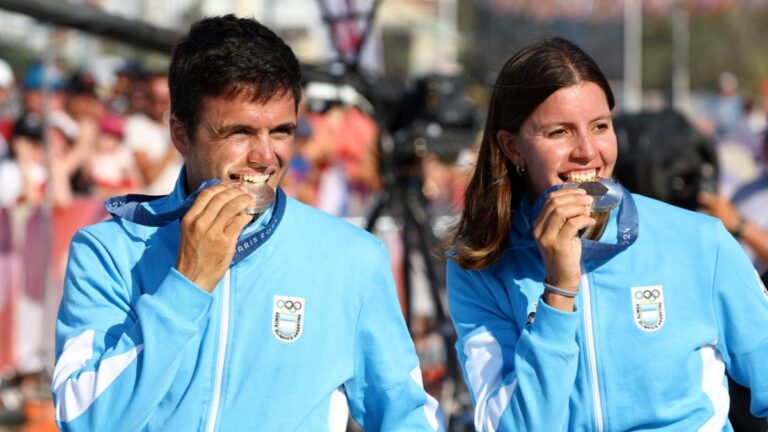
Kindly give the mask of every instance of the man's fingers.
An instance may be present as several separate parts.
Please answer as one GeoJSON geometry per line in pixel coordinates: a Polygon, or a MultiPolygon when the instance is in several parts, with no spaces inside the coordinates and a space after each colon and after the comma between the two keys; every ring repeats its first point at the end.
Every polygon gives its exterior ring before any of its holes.
{"type": "Polygon", "coordinates": [[[229,236],[238,236],[249,222],[253,219],[252,215],[241,212],[230,219],[224,228],[224,235],[229,236]]]}
{"type": "Polygon", "coordinates": [[[187,212],[191,219],[203,212],[211,200],[219,194],[230,189],[234,186],[232,183],[220,183],[203,190],[199,193],[191,207],[187,212]]]}
{"type": "MultiPolygon", "coordinates": [[[[204,208],[198,209],[199,213],[195,214],[193,212],[191,217],[193,217],[205,225],[213,225],[224,207],[233,200],[235,200],[241,197],[248,196],[248,192],[244,189],[236,185],[228,185],[222,189],[212,190],[210,195],[205,193],[209,190],[204,190],[198,198],[202,200],[200,204],[205,204],[204,208]]],[[[196,200],[195,205],[199,204],[196,200]]]]}
{"type": "MultiPolygon", "coordinates": [[[[239,194],[228,196],[228,200],[221,205],[213,219],[210,221],[211,229],[215,232],[223,232],[229,225],[232,219],[244,214],[245,209],[253,202],[253,197],[247,192],[242,191],[239,194]]],[[[247,218],[252,219],[253,215],[246,214],[247,218]]]]}

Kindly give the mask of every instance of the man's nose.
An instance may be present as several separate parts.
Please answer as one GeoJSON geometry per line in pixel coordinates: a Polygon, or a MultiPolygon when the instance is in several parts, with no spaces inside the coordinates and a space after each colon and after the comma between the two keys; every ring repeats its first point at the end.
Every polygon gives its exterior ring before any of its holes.
{"type": "Polygon", "coordinates": [[[247,156],[248,162],[264,165],[269,165],[274,163],[275,159],[274,146],[268,137],[254,137],[249,147],[247,156]]]}

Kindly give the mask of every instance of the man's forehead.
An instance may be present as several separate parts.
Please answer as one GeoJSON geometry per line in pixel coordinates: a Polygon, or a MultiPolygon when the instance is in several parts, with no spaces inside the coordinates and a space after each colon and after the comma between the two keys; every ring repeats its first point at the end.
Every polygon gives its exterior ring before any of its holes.
{"type": "Polygon", "coordinates": [[[208,97],[202,101],[200,120],[204,123],[208,123],[208,126],[223,127],[234,125],[241,125],[253,127],[275,127],[281,125],[296,125],[297,114],[291,97],[274,98],[263,102],[244,97],[234,98],[227,98],[221,97],[208,97]]]}
{"type": "Polygon", "coordinates": [[[247,91],[239,91],[237,92],[227,92],[214,95],[203,96],[201,100],[203,104],[220,103],[230,103],[265,107],[272,106],[294,104],[294,98],[290,92],[283,92],[268,96],[262,96],[258,97],[251,92],[247,91]]]}
{"type": "Polygon", "coordinates": [[[290,99],[295,101],[296,97],[301,95],[295,95],[293,89],[286,87],[279,87],[261,86],[257,83],[243,83],[233,82],[223,88],[215,94],[209,94],[208,97],[222,97],[228,100],[249,100],[253,102],[262,103],[285,99],[290,99]]]}

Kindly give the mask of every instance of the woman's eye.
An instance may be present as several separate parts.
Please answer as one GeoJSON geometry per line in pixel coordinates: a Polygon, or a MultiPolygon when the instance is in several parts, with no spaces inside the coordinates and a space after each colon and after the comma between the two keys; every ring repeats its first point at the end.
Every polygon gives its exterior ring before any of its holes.
{"type": "Polygon", "coordinates": [[[595,129],[599,131],[605,131],[609,129],[610,127],[611,126],[607,123],[600,123],[595,125],[595,129]]]}
{"type": "Polygon", "coordinates": [[[563,136],[568,132],[564,129],[558,129],[548,133],[548,136],[554,138],[562,136],[563,136]]]}

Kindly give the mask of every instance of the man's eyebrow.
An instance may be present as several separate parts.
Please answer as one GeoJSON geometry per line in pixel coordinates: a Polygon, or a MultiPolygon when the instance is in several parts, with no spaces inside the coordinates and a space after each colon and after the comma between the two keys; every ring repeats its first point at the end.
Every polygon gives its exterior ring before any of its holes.
{"type": "Polygon", "coordinates": [[[289,132],[293,132],[297,129],[297,124],[293,122],[289,122],[281,124],[280,124],[273,128],[271,129],[274,131],[289,132]]]}
{"type": "MultiPolygon", "coordinates": [[[[255,133],[256,129],[247,124],[237,123],[213,126],[213,125],[206,127],[213,136],[225,136],[234,133],[240,132],[255,133]]],[[[274,131],[293,133],[297,127],[296,123],[292,122],[288,122],[277,125],[269,130],[274,131]]]]}
{"type": "Polygon", "coordinates": [[[206,128],[212,135],[217,136],[224,136],[234,132],[252,132],[253,128],[245,124],[233,123],[234,124],[222,125],[208,125],[206,128]]]}

